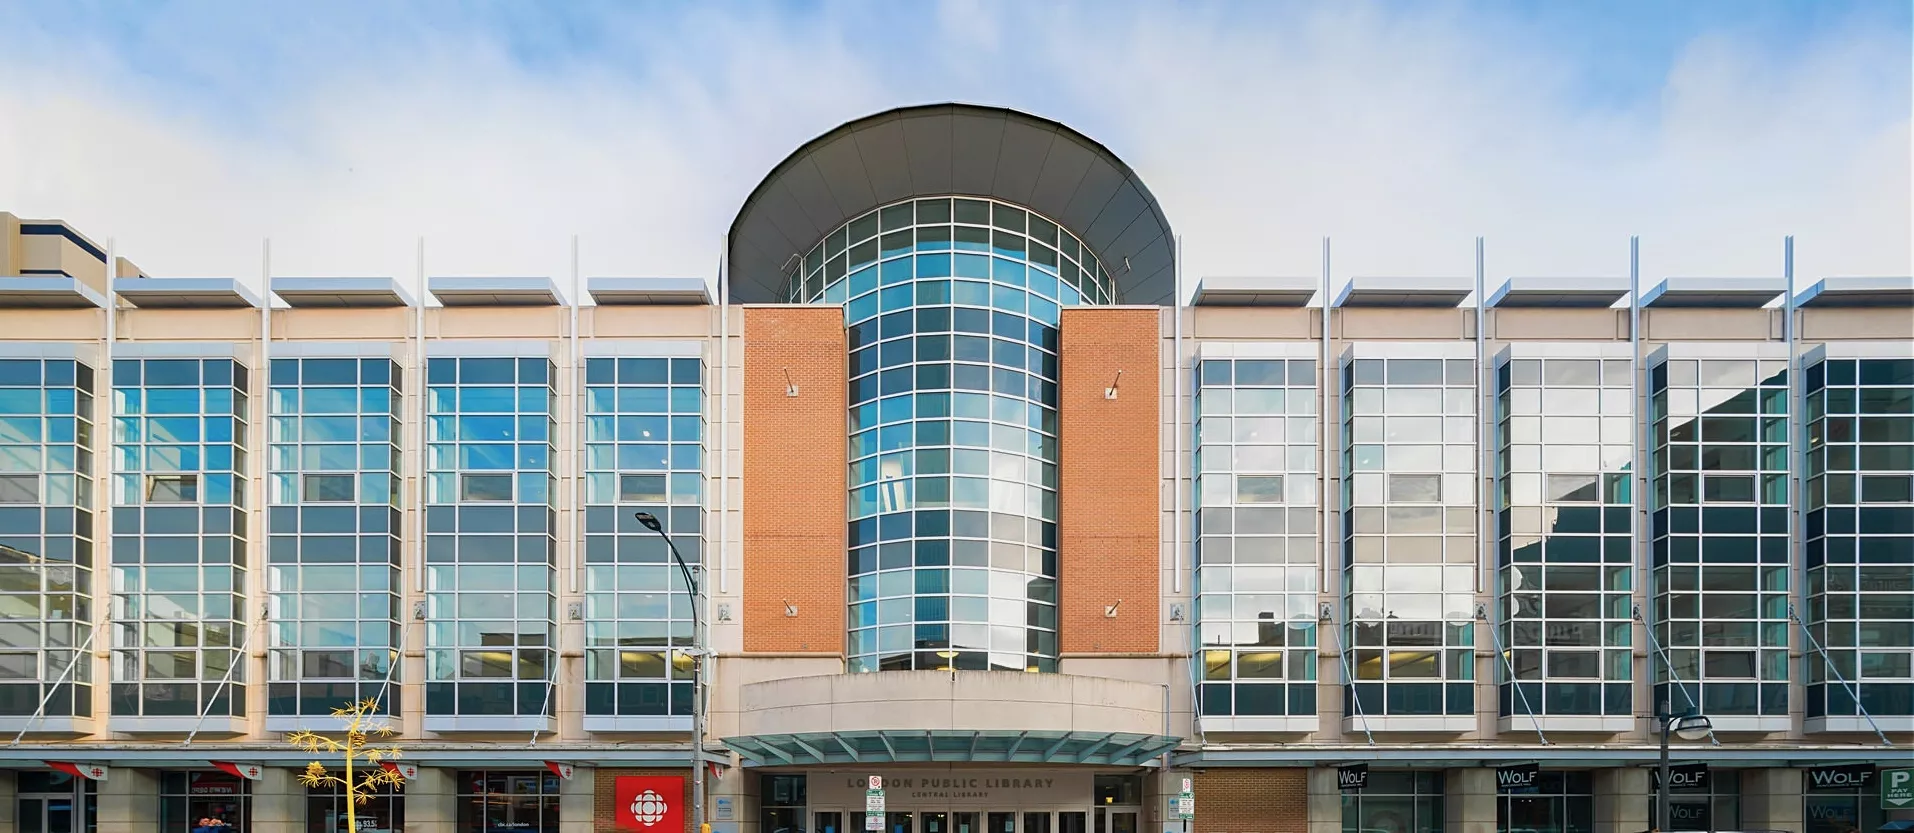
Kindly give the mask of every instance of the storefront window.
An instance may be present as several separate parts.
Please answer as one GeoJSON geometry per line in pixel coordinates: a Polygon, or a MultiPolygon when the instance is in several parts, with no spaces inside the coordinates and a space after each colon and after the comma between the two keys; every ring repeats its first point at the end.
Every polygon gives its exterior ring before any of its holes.
{"type": "Polygon", "coordinates": [[[1871,783],[1865,787],[1830,790],[1816,790],[1810,785],[1804,795],[1804,833],[1874,833],[1884,822],[1877,789],[1871,783]]]}
{"type": "Polygon", "coordinates": [[[805,825],[808,786],[806,775],[784,775],[768,774],[761,777],[761,791],[760,798],[762,810],[760,830],[764,833],[803,833],[805,825]]]}
{"type": "Polygon", "coordinates": [[[1441,772],[1371,771],[1366,790],[1343,794],[1343,833],[1441,833],[1443,826],[1443,776],[1441,772]]]}
{"type": "Polygon", "coordinates": [[[250,831],[250,793],[249,782],[218,770],[168,771],[161,774],[160,833],[187,833],[200,825],[200,819],[212,819],[222,822],[230,829],[237,831],[250,831]]]}
{"type": "MultiPolygon", "coordinates": [[[[405,803],[404,796],[388,787],[368,797],[367,802],[354,808],[353,818],[357,823],[356,833],[398,833],[404,829],[405,803]]],[[[306,808],[306,833],[349,833],[345,793],[336,787],[309,789],[306,808]]]]}
{"type": "Polygon", "coordinates": [[[457,833],[559,833],[560,779],[555,775],[537,771],[463,771],[458,774],[458,806],[457,833]]]}
{"type": "Polygon", "coordinates": [[[1740,771],[1714,769],[1709,772],[1706,787],[1698,789],[1683,789],[1678,786],[1670,791],[1669,820],[1669,831],[1740,831],[1740,771]]]}
{"type": "Polygon", "coordinates": [[[97,828],[97,783],[89,780],[81,781],[66,773],[23,771],[18,774],[17,829],[22,833],[93,833],[97,828]]]}
{"type": "Polygon", "coordinates": [[[1592,776],[1586,771],[1565,772],[1543,771],[1538,774],[1533,787],[1501,790],[1497,800],[1497,828],[1500,833],[1590,833],[1593,807],[1592,776]]]}

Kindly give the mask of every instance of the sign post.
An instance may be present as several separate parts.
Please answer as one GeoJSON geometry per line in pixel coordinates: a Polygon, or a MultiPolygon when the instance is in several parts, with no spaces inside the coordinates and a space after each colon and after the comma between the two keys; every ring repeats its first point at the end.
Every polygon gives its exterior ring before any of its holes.
{"type": "Polygon", "coordinates": [[[1897,768],[1880,770],[1881,787],[1880,792],[1882,809],[1887,810],[1906,809],[1914,807],[1914,768],[1897,768]]]}
{"type": "Polygon", "coordinates": [[[1193,818],[1195,806],[1193,791],[1193,779],[1185,777],[1181,781],[1181,789],[1176,799],[1175,806],[1176,815],[1183,821],[1184,830],[1187,831],[1193,818]]]}
{"type": "Polygon", "coordinates": [[[882,777],[873,775],[868,777],[865,810],[866,815],[864,830],[876,833],[884,830],[886,803],[882,777]]]}

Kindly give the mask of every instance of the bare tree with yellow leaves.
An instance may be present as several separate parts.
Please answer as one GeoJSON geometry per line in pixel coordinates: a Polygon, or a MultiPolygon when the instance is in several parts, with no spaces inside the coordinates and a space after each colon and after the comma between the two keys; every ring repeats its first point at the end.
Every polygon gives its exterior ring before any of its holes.
{"type": "Polygon", "coordinates": [[[312,761],[297,780],[306,787],[337,787],[346,794],[347,831],[357,833],[356,807],[368,803],[370,797],[382,787],[403,788],[404,778],[399,773],[381,766],[381,761],[399,758],[403,752],[395,745],[376,745],[374,741],[387,742],[398,733],[377,713],[379,705],[376,699],[366,699],[333,710],[333,715],[344,722],[345,737],[342,741],[306,729],[287,735],[286,742],[311,753],[341,755],[344,759],[344,775],[332,775],[320,761],[312,761]]]}

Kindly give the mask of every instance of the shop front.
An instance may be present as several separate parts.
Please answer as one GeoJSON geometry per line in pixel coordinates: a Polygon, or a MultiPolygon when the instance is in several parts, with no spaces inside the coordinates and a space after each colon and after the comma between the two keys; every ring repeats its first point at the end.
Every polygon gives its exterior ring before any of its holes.
{"type": "Polygon", "coordinates": [[[205,820],[215,821],[215,826],[234,831],[251,831],[251,784],[244,779],[221,770],[189,770],[160,772],[160,833],[186,833],[202,826],[205,820]]]}
{"type": "Polygon", "coordinates": [[[1445,793],[1444,772],[1437,770],[1378,770],[1366,770],[1366,781],[1357,789],[1344,789],[1341,794],[1342,808],[1342,828],[1345,833],[1439,833],[1443,830],[1445,793]]]}
{"type": "Polygon", "coordinates": [[[882,830],[886,833],[1137,833],[1145,827],[1143,776],[1132,773],[1099,773],[1088,770],[1020,768],[1015,767],[930,769],[880,767],[867,770],[830,770],[801,773],[767,773],[761,776],[762,830],[766,833],[842,833],[865,830],[873,776],[879,778],[883,808],[882,830]]]}

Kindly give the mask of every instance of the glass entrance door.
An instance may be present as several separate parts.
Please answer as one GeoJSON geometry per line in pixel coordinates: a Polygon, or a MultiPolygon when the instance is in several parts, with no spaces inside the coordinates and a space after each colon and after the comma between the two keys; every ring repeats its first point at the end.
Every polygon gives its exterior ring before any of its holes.
{"type": "Polygon", "coordinates": [[[1096,806],[1093,811],[1093,833],[1139,833],[1140,807],[1106,806],[1096,806]]]}
{"type": "Polygon", "coordinates": [[[88,828],[72,793],[58,794],[20,795],[18,802],[18,833],[84,833],[88,828]]]}

